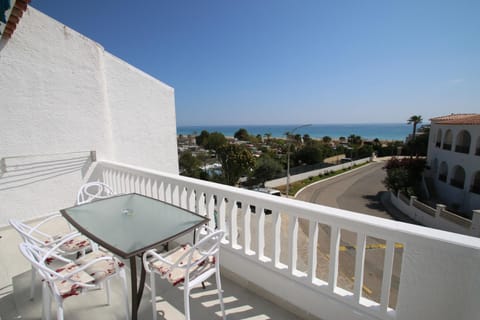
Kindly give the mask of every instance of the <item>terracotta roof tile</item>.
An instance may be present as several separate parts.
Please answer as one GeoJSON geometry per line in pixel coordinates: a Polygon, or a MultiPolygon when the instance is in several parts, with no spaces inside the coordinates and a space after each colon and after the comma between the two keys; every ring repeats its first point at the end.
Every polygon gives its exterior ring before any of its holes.
{"type": "Polygon", "coordinates": [[[442,117],[437,117],[430,119],[431,122],[437,124],[461,125],[480,125],[480,114],[450,114],[452,115],[440,116],[442,117]]]}
{"type": "Polygon", "coordinates": [[[32,0],[16,0],[13,8],[10,15],[5,28],[1,37],[7,39],[11,38],[12,35],[25,10],[27,9],[28,5],[31,1],[32,0]]]}

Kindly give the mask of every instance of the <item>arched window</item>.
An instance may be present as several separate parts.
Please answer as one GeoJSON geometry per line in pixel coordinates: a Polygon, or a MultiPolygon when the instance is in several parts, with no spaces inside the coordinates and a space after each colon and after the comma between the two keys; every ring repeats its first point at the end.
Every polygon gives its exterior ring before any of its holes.
{"type": "Polygon", "coordinates": [[[455,152],[464,153],[468,154],[470,149],[471,137],[468,131],[464,130],[463,130],[458,133],[456,140],[456,143],[455,152]]]}
{"type": "Polygon", "coordinates": [[[462,189],[464,188],[465,178],[465,170],[460,166],[455,166],[453,169],[453,175],[450,181],[450,184],[455,187],[462,189]]]}
{"type": "Polygon", "coordinates": [[[447,180],[448,170],[448,166],[446,162],[442,162],[440,166],[440,169],[438,179],[441,181],[446,182],[447,180]]]}
{"type": "Polygon", "coordinates": [[[435,144],[437,148],[440,148],[441,146],[442,134],[442,130],[440,129],[438,129],[436,137],[436,144],[435,144]]]}
{"type": "Polygon", "coordinates": [[[443,149],[446,150],[451,150],[453,138],[452,132],[451,130],[447,130],[445,134],[445,135],[443,143],[443,149]]]}
{"type": "Polygon", "coordinates": [[[472,180],[473,182],[471,186],[470,191],[473,193],[480,194],[480,171],[477,171],[475,174],[473,179],[472,180]]]}

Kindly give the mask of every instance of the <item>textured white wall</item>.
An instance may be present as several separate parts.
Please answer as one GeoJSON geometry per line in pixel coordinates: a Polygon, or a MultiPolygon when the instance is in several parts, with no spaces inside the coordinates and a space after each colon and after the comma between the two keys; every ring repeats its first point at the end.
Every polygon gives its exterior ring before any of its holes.
{"type": "Polygon", "coordinates": [[[468,212],[480,208],[480,196],[470,192],[470,187],[473,181],[474,174],[480,170],[480,156],[475,155],[476,148],[478,139],[480,139],[480,125],[441,125],[432,123],[431,128],[428,147],[428,161],[433,168],[434,159],[437,159],[438,167],[436,172],[431,172],[434,177],[435,188],[437,193],[444,201],[446,205],[461,204],[463,210],[468,212]],[[455,152],[457,135],[463,130],[467,130],[470,134],[471,138],[470,152],[467,154],[455,152]],[[454,174],[454,167],[458,165],[465,169],[465,184],[464,189],[456,188],[450,185],[450,181],[454,174]],[[448,171],[447,182],[438,181],[439,168],[443,160],[448,164],[448,171]],[[452,150],[443,150],[443,139],[448,129],[453,133],[452,150]],[[437,136],[439,127],[442,132],[441,144],[440,148],[436,147],[437,136]]]}
{"type": "Polygon", "coordinates": [[[86,153],[35,157],[9,158],[18,155],[52,154],[96,150],[98,158],[142,166],[171,173],[178,173],[174,90],[170,87],[108,53],[97,43],[30,7],[24,14],[13,36],[9,41],[0,43],[0,158],[8,158],[3,162],[8,172],[0,174],[0,225],[5,224],[9,217],[26,218],[35,216],[73,204],[77,189],[88,177],[89,164],[86,153]]]}

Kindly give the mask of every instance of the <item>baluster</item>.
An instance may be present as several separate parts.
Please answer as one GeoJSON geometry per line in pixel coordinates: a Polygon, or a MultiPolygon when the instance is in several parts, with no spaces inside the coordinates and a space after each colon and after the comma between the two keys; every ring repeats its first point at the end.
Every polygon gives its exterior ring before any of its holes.
{"type": "Polygon", "coordinates": [[[257,230],[257,246],[256,250],[257,254],[257,258],[261,261],[268,261],[264,255],[265,241],[265,212],[263,207],[261,207],[259,212],[257,212],[256,220],[257,230]]]}
{"type": "Polygon", "coordinates": [[[395,249],[395,241],[387,240],[384,262],[382,283],[380,305],[381,303],[381,310],[385,312],[387,311],[389,303],[391,284],[392,275],[395,249]]]}
{"type": "Polygon", "coordinates": [[[357,233],[357,246],[356,251],[355,272],[354,295],[356,302],[359,302],[362,295],[364,272],[365,251],[366,245],[366,235],[362,233],[357,233]]]}
{"type": "Polygon", "coordinates": [[[337,285],[338,271],[339,248],[340,240],[340,229],[336,226],[331,226],[330,245],[330,253],[329,276],[329,282],[328,284],[330,291],[334,291],[337,285]]]}
{"type": "Polygon", "coordinates": [[[280,262],[281,248],[281,221],[282,219],[280,214],[278,210],[274,210],[272,213],[273,223],[273,230],[274,230],[272,234],[273,240],[272,238],[273,247],[272,262],[274,267],[282,269],[286,268],[286,266],[280,262]]]}
{"type": "Polygon", "coordinates": [[[238,212],[237,201],[232,201],[231,217],[230,222],[231,228],[230,226],[231,238],[231,244],[233,249],[241,249],[241,246],[238,245],[238,226],[237,222],[238,212]]]}
{"type": "Polygon", "coordinates": [[[252,214],[250,206],[243,202],[242,212],[244,221],[243,225],[244,247],[244,253],[247,255],[253,255],[254,253],[251,249],[251,218],[252,214]]]}
{"type": "Polygon", "coordinates": [[[289,260],[290,274],[294,275],[296,273],[297,269],[297,262],[298,240],[298,217],[296,216],[291,216],[289,220],[290,220],[289,227],[289,260]]]}
{"type": "Polygon", "coordinates": [[[308,277],[310,284],[316,279],[317,261],[317,254],[318,232],[318,222],[310,220],[309,223],[309,234],[308,257],[308,277]]]}
{"type": "Polygon", "coordinates": [[[187,208],[188,210],[193,212],[197,212],[196,208],[195,191],[193,187],[190,187],[188,191],[187,198],[187,208]]]}
{"type": "Polygon", "coordinates": [[[158,187],[158,196],[159,200],[164,201],[165,201],[165,182],[163,181],[161,181],[158,187]]]}

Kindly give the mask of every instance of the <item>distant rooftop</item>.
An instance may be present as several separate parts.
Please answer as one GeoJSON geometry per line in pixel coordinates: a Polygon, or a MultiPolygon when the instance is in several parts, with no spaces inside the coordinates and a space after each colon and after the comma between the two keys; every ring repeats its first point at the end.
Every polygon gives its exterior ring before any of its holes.
{"type": "Polygon", "coordinates": [[[440,124],[461,125],[479,125],[480,123],[480,114],[451,114],[449,115],[443,116],[430,119],[432,123],[440,124]]]}

